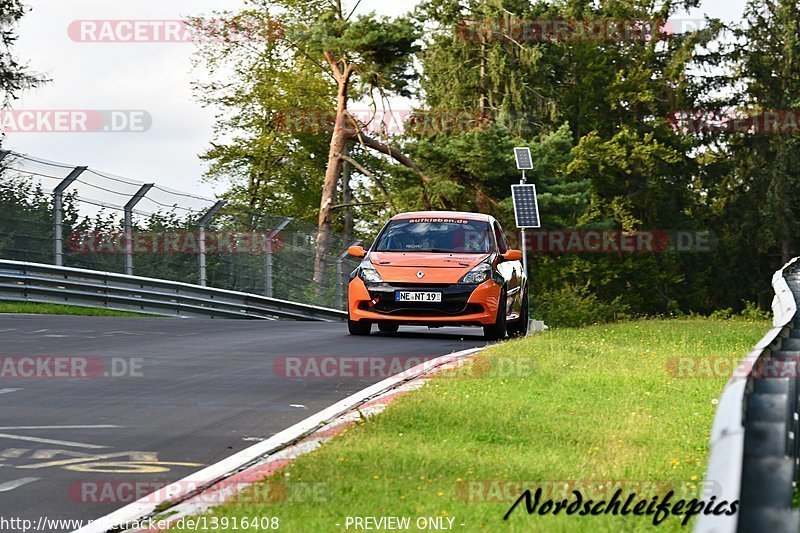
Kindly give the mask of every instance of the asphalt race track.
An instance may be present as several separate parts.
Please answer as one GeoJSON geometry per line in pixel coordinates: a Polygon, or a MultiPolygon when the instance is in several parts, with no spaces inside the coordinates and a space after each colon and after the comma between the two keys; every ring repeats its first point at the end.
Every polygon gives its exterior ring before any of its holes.
{"type": "Polygon", "coordinates": [[[98,518],[169,482],[175,481],[276,433],[384,377],[390,367],[375,367],[373,359],[414,364],[406,359],[429,358],[485,344],[479,328],[404,328],[394,337],[374,332],[370,337],[348,337],[345,325],[309,322],[2,315],[0,323],[0,515],[38,521],[40,517],[84,519],[98,518]],[[353,372],[353,366],[319,366],[320,362],[358,355],[372,362],[369,370],[353,372]]]}

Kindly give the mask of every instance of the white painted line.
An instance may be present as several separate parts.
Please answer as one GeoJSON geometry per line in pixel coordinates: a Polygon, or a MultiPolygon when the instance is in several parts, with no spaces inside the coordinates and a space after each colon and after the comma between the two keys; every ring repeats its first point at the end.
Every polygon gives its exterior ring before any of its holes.
{"type": "Polygon", "coordinates": [[[0,459],[5,458],[16,458],[20,457],[31,450],[27,448],[9,448],[0,452],[0,459]]]}
{"type": "Polygon", "coordinates": [[[35,477],[26,477],[15,480],[1,484],[0,485],[0,492],[7,492],[40,479],[35,477]]]}
{"type": "Polygon", "coordinates": [[[480,347],[461,351],[433,359],[365,388],[267,439],[251,446],[215,464],[211,465],[176,482],[102,517],[75,531],[74,533],[104,533],[116,528],[121,524],[131,523],[156,513],[156,508],[164,508],[164,502],[184,500],[191,492],[191,487],[206,487],[262,457],[281,449],[313,432],[343,414],[375,397],[404,383],[434,370],[438,367],[481,351],[485,347],[480,347]]]}
{"type": "Polygon", "coordinates": [[[23,389],[17,388],[2,388],[4,389],[0,389],[0,394],[4,394],[16,392],[21,390],[23,389]]]}
{"type": "Polygon", "coordinates": [[[0,430],[24,430],[31,429],[29,430],[50,429],[96,429],[119,428],[124,426],[112,425],[55,425],[51,426],[14,426],[0,427],[0,430]]]}
{"type": "Polygon", "coordinates": [[[18,440],[65,446],[92,449],[108,448],[108,446],[96,445],[81,443],[77,442],[57,440],[26,436],[0,433],[0,439],[5,439],[18,440]]]}
{"type": "MultiPolygon", "coordinates": [[[[238,475],[245,474],[249,471],[288,460],[293,460],[303,455],[314,451],[354,421],[364,418],[371,418],[384,410],[396,394],[415,390],[421,387],[427,380],[423,378],[406,383],[383,393],[355,410],[351,410],[317,430],[302,440],[265,457],[203,491],[203,496],[188,498],[168,509],[169,515],[167,520],[174,523],[182,518],[202,514],[219,503],[233,497],[254,483],[250,480],[225,485],[238,475]]],[[[443,369],[449,366],[457,366],[458,362],[438,367],[443,369]]],[[[127,533],[145,533],[144,528],[127,533]]]]}

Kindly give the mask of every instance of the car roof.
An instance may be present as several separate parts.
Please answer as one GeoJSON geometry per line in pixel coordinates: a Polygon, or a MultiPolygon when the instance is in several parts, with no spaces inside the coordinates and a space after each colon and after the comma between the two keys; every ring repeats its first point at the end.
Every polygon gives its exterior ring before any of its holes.
{"type": "Polygon", "coordinates": [[[489,215],[480,213],[449,211],[419,211],[417,212],[412,212],[402,213],[394,216],[391,220],[401,220],[411,218],[457,218],[473,220],[487,221],[491,221],[492,217],[489,215]]]}

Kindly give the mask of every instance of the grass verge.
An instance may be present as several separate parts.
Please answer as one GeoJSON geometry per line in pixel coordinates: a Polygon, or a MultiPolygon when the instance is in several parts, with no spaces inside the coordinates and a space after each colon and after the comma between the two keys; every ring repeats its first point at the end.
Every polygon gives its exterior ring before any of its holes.
{"type": "Polygon", "coordinates": [[[151,316],[137,313],[85,307],[56,304],[25,302],[0,302],[0,314],[36,314],[59,315],[96,316],[134,316],[138,317],[151,316]]]}
{"type": "MultiPolygon", "coordinates": [[[[469,377],[453,375],[432,379],[425,387],[394,402],[382,415],[357,425],[313,453],[302,457],[236,499],[213,509],[206,531],[230,531],[234,520],[278,517],[282,531],[345,531],[347,517],[411,516],[411,531],[418,517],[453,518],[453,531],[645,531],[654,529],[651,516],[528,515],[521,504],[506,522],[502,518],[523,488],[560,486],[572,480],[606,487],[603,497],[608,500],[616,487],[637,493],[644,483],[682,487],[694,495],[700,492],[715,404],[733,367],[718,364],[740,360],[771,326],[766,321],[693,319],[639,321],[574,329],[553,330],[525,339],[499,344],[484,352],[483,361],[489,363],[487,373],[473,372],[469,377]]],[[[668,517],[657,529],[664,532],[682,529],[681,517],[668,517]]]]}

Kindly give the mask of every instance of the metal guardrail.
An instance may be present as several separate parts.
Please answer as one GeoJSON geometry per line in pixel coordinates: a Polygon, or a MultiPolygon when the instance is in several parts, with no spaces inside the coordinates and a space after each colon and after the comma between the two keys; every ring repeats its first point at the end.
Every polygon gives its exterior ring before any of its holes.
{"type": "Polygon", "coordinates": [[[701,514],[694,530],[700,533],[767,531],[775,533],[786,531],[800,532],[800,510],[792,508],[795,481],[798,477],[798,433],[800,429],[798,406],[798,371],[800,367],[800,322],[794,320],[800,295],[800,258],[794,258],[772,276],[772,284],[775,294],[773,301],[773,326],[746,357],[727,384],[719,402],[711,433],[710,450],[705,487],[712,487],[716,501],[739,502],[739,512],[732,515],[701,514]]]}
{"type": "Polygon", "coordinates": [[[0,300],[63,304],[157,315],[184,317],[275,319],[285,318],[298,320],[341,321],[347,317],[344,311],[293,302],[257,295],[151,278],[25,262],[0,260],[0,300]]]}

